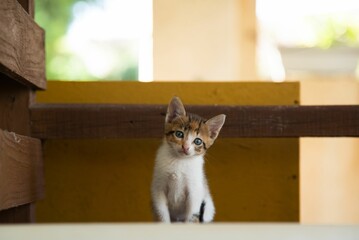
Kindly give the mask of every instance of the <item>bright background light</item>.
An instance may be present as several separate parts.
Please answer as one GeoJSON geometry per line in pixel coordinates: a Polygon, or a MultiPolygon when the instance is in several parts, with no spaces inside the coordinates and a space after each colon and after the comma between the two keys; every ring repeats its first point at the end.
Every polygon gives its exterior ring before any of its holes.
{"type": "MultiPolygon", "coordinates": [[[[48,78],[53,79],[59,76],[65,80],[132,80],[149,81],[153,80],[152,65],[152,0],[106,0],[84,1],[72,0],[69,4],[70,11],[69,22],[62,33],[58,33],[56,38],[51,41],[47,41],[48,44],[54,44],[54,47],[48,49],[48,78]]],[[[56,2],[49,2],[46,5],[46,0],[37,1],[40,6],[37,12],[37,19],[40,24],[44,26],[46,32],[52,32],[56,26],[56,20],[66,22],[67,19],[62,19],[65,14],[57,16],[47,16],[49,13],[46,8],[56,8],[56,2]],[[51,22],[46,21],[46,17],[51,17],[51,22]]],[[[64,7],[64,4],[57,7],[64,7]]]]}
{"type": "Polygon", "coordinates": [[[256,11],[258,22],[258,31],[259,35],[258,42],[258,66],[260,74],[263,78],[268,78],[274,81],[284,81],[286,76],[279,48],[284,47],[318,47],[324,49],[340,45],[355,46],[359,46],[359,1],[355,0],[314,0],[257,0],[256,11]]]}

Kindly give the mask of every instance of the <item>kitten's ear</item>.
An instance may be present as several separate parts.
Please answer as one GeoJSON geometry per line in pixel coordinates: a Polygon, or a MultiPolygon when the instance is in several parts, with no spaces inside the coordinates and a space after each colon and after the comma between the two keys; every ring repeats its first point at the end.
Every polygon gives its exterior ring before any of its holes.
{"type": "Polygon", "coordinates": [[[177,117],[186,115],[185,109],[179,97],[173,97],[168,107],[166,117],[166,123],[170,123],[177,117]]]}
{"type": "Polygon", "coordinates": [[[206,125],[208,126],[210,133],[210,138],[215,139],[216,139],[225,121],[226,115],[222,114],[220,114],[206,121],[206,125]]]}

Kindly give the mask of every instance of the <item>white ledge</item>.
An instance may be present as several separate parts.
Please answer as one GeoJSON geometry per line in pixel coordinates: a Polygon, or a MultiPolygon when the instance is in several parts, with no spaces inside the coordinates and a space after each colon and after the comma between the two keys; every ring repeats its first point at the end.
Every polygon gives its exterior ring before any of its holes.
{"type": "Polygon", "coordinates": [[[359,239],[359,225],[346,226],[328,225],[323,226],[317,225],[283,224],[237,224],[218,223],[214,224],[174,224],[170,225],[162,224],[46,224],[24,225],[6,225],[0,226],[0,239],[5,239],[9,240],[18,239],[35,239],[40,240],[45,239],[60,240],[75,239],[79,240],[84,239],[88,240],[101,239],[111,240],[112,239],[122,239],[131,240],[154,239],[159,240],[163,239],[180,240],[200,239],[211,240],[237,239],[250,240],[261,240],[268,239],[279,240],[283,239],[290,240],[295,239],[316,240],[321,239],[330,240],[334,239],[347,240],[359,239]]]}

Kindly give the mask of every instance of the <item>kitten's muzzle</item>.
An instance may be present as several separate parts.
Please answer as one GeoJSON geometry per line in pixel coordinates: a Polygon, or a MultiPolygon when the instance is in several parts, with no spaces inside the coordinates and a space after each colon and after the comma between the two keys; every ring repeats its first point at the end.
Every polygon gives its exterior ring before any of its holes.
{"type": "Polygon", "coordinates": [[[182,150],[184,154],[189,155],[190,154],[189,151],[189,147],[185,146],[182,146],[182,150]]]}

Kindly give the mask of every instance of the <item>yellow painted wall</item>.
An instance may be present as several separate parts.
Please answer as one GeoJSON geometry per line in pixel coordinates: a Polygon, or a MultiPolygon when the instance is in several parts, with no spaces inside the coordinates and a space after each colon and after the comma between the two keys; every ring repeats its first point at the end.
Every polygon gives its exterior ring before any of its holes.
{"type": "MultiPolygon", "coordinates": [[[[37,204],[37,221],[42,222],[104,222],[123,221],[127,222],[152,221],[149,191],[156,148],[160,145],[160,139],[147,139],[88,140],[49,140],[44,143],[46,197],[37,204]]],[[[219,138],[207,154],[206,169],[211,189],[217,209],[216,221],[299,221],[299,139],[227,139],[219,138]]],[[[167,104],[173,95],[180,96],[185,104],[191,104],[288,105],[299,103],[299,85],[295,83],[276,84],[272,83],[149,83],[97,82],[87,83],[65,82],[49,82],[47,91],[37,93],[37,102],[60,103],[152,103],[167,104]]]]}

